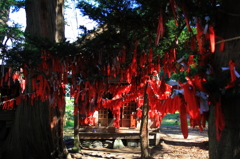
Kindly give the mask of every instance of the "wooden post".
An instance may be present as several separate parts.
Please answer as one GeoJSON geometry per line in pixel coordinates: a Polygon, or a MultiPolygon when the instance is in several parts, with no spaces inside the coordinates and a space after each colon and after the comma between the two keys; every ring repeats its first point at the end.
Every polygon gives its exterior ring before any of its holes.
{"type": "Polygon", "coordinates": [[[77,111],[75,115],[74,116],[74,147],[71,149],[75,152],[79,152],[80,151],[80,147],[79,132],[79,109],[77,109],[77,111]]]}
{"type": "Polygon", "coordinates": [[[141,154],[141,158],[143,159],[150,158],[149,147],[149,140],[148,123],[148,114],[149,110],[148,101],[148,94],[146,92],[148,86],[148,82],[147,82],[144,89],[144,102],[143,106],[141,123],[140,132],[140,138],[141,154]]]}

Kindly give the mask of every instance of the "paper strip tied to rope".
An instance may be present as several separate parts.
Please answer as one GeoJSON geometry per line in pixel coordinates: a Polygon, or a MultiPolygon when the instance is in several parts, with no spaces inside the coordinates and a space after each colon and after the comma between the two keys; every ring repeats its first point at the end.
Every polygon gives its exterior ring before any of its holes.
{"type": "Polygon", "coordinates": [[[200,114],[204,114],[202,113],[209,111],[208,98],[209,97],[207,93],[199,91],[197,91],[196,93],[196,97],[197,95],[199,97],[200,107],[200,114]]]}
{"type": "Polygon", "coordinates": [[[229,63],[229,67],[222,67],[223,72],[225,70],[230,70],[231,80],[227,86],[225,88],[227,89],[235,86],[235,83],[236,79],[240,77],[239,73],[235,70],[235,68],[236,64],[234,60],[230,60],[229,63]]]}

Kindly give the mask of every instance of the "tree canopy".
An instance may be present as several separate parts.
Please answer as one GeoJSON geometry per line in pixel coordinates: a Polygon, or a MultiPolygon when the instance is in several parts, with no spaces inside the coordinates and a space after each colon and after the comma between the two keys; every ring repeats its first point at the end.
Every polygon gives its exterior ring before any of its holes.
{"type": "MultiPolygon", "coordinates": [[[[76,98],[84,95],[81,93],[82,86],[78,85],[82,81],[93,86],[98,82],[103,82],[104,86],[95,86],[100,96],[109,91],[109,87],[107,83],[113,78],[119,77],[119,83],[124,80],[128,83],[136,82],[136,87],[141,87],[141,83],[145,76],[152,76],[155,69],[162,81],[172,79],[176,80],[182,84],[186,82],[199,79],[206,80],[205,74],[211,63],[211,55],[215,50],[215,33],[214,29],[216,18],[215,11],[220,2],[211,1],[143,1],[139,0],[133,1],[124,0],[120,1],[110,0],[101,0],[94,3],[85,1],[80,1],[78,7],[83,13],[99,23],[99,26],[93,30],[88,31],[83,27],[85,31],[76,42],[70,43],[64,39],[59,43],[55,43],[44,37],[42,38],[31,36],[26,31],[25,36],[27,40],[23,45],[22,43],[2,53],[7,57],[9,64],[18,68],[24,64],[26,68],[36,68],[36,77],[43,73],[46,78],[51,78],[50,72],[45,72],[47,68],[51,68],[53,72],[59,72],[60,79],[59,83],[69,83],[68,76],[71,76],[72,92],[76,98]],[[59,64],[64,62],[64,66],[59,64]]],[[[167,90],[163,81],[163,86],[159,85],[157,89],[162,87],[159,96],[167,90]]],[[[199,91],[204,91],[204,88],[200,85],[194,86],[199,91]]],[[[95,94],[91,97],[95,99],[95,94]]],[[[27,75],[25,70],[24,76],[27,75]]]]}

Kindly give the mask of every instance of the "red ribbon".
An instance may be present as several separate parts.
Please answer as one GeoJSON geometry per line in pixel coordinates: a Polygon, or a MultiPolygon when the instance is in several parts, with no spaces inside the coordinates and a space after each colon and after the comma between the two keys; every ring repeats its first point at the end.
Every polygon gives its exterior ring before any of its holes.
{"type": "Polygon", "coordinates": [[[226,87],[227,89],[235,86],[235,82],[237,78],[235,72],[235,68],[236,64],[235,61],[231,60],[229,62],[229,66],[231,78],[231,80],[227,86],[226,87]]]}
{"type": "Polygon", "coordinates": [[[213,26],[209,26],[209,32],[210,36],[209,34],[210,38],[210,44],[211,52],[214,53],[215,51],[215,32],[213,26]]]}
{"type": "Polygon", "coordinates": [[[215,119],[216,130],[216,134],[217,140],[220,140],[221,136],[221,130],[222,132],[225,126],[225,122],[223,113],[221,107],[221,98],[219,98],[219,100],[215,105],[215,113],[216,121],[215,119]]]}
{"type": "Polygon", "coordinates": [[[157,33],[157,35],[155,43],[157,46],[159,44],[159,40],[162,36],[163,38],[164,31],[163,18],[162,13],[162,9],[160,9],[160,14],[158,22],[157,33]]]}
{"type": "Polygon", "coordinates": [[[235,69],[236,63],[232,60],[229,61],[229,66],[231,77],[231,82],[235,81],[236,80],[235,69]]]}
{"type": "Polygon", "coordinates": [[[203,42],[201,37],[202,37],[203,30],[201,26],[200,21],[198,18],[196,23],[197,31],[197,35],[196,36],[198,41],[199,49],[199,53],[202,54],[203,54],[204,51],[203,46],[203,42]]]}
{"type": "Polygon", "coordinates": [[[182,7],[185,20],[188,30],[190,33],[192,31],[189,24],[189,20],[187,16],[187,9],[185,3],[182,3],[182,7]]]}
{"type": "Polygon", "coordinates": [[[187,114],[186,105],[184,99],[181,99],[180,110],[180,116],[181,126],[181,130],[184,138],[185,140],[188,136],[188,129],[187,114]]]}
{"type": "Polygon", "coordinates": [[[177,16],[177,12],[176,12],[178,8],[177,4],[175,0],[170,0],[171,8],[175,19],[175,23],[177,27],[178,25],[177,16]]]}

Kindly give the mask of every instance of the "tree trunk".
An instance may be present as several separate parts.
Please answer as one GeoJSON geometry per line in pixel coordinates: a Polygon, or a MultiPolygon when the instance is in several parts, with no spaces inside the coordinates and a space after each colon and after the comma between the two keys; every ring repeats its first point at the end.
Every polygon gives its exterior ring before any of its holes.
{"type": "Polygon", "coordinates": [[[144,159],[148,158],[150,157],[149,148],[149,139],[148,122],[148,114],[149,110],[148,99],[148,94],[146,92],[148,85],[148,83],[147,83],[144,89],[144,102],[143,106],[142,115],[140,131],[140,137],[141,153],[141,158],[144,159]]]}
{"type": "Polygon", "coordinates": [[[65,29],[64,14],[64,0],[57,0],[56,18],[56,34],[55,36],[56,42],[61,42],[65,37],[65,29]]]}
{"type": "MultiPolygon", "coordinates": [[[[3,157],[10,159],[25,159],[29,158],[34,159],[40,158],[38,159],[47,159],[64,158],[67,154],[63,140],[63,119],[65,108],[50,107],[48,101],[44,102],[40,100],[36,99],[33,107],[28,98],[27,100],[22,102],[17,108],[13,127],[6,142],[3,157]]],[[[63,38],[64,34],[56,34],[57,27],[56,26],[56,22],[60,23],[56,18],[57,10],[59,15],[62,10],[56,8],[62,8],[64,0],[26,0],[26,9],[27,23],[26,32],[32,37],[40,38],[44,38],[51,42],[55,42],[55,39],[59,39],[63,38]]],[[[32,75],[31,73],[34,68],[29,68],[28,72],[27,83],[25,93],[32,93],[32,85],[31,83],[32,75]]],[[[58,31],[63,28],[58,27],[58,31]]]]}
{"type": "Polygon", "coordinates": [[[79,152],[80,151],[80,147],[79,132],[79,109],[74,116],[74,144],[73,151],[75,152],[79,152]]]}
{"type": "Polygon", "coordinates": [[[36,101],[32,107],[29,102],[22,102],[17,108],[15,117],[14,124],[8,137],[5,143],[3,151],[3,158],[10,159],[28,159],[26,158],[40,159],[44,158],[55,159],[52,139],[51,134],[50,122],[49,113],[49,107],[47,102],[40,102],[36,101]]]}
{"type": "Polygon", "coordinates": [[[57,0],[27,0],[25,8],[26,8],[26,13],[27,21],[26,31],[31,37],[44,38],[45,38],[52,42],[55,42],[56,32],[56,14],[57,4],[57,0]]]}
{"type": "MultiPolygon", "coordinates": [[[[9,18],[10,5],[8,3],[0,2],[1,7],[0,8],[0,26],[2,27],[6,26],[9,18]]],[[[4,39],[6,35],[6,32],[5,31],[1,31],[0,34],[0,44],[2,44],[4,39]]]]}
{"type": "MultiPolygon", "coordinates": [[[[227,89],[224,94],[223,92],[221,103],[225,121],[226,125],[222,133],[220,141],[216,140],[215,111],[215,106],[210,106],[209,131],[209,155],[210,159],[239,159],[240,157],[240,123],[240,97],[238,80],[238,82],[234,88],[227,89]]],[[[240,9],[240,0],[223,0],[222,4],[219,11],[217,18],[218,22],[216,26],[217,32],[217,36],[228,39],[240,36],[240,9]]],[[[228,67],[228,62],[231,60],[235,60],[237,65],[236,66],[236,70],[240,73],[240,67],[239,63],[240,59],[240,39],[225,42],[225,51],[223,52],[216,51],[214,58],[214,66],[215,76],[221,83],[225,83],[225,76],[229,82],[230,80],[230,76],[229,71],[221,71],[221,67],[228,67]]],[[[227,81],[225,85],[228,83],[227,81]]]]}

